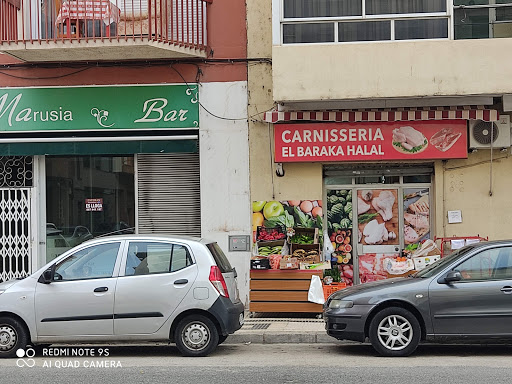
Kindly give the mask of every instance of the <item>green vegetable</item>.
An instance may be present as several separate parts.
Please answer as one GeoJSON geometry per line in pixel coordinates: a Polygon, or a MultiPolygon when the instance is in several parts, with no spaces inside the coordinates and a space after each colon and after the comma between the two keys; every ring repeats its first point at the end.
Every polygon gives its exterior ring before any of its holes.
{"type": "Polygon", "coordinates": [[[346,197],[346,201],[349,202],[353,201],[352,200],[352,190],[350,190],[347,195],[346,197]]]}
{"type": "Polygon", "coordinates": [[[336,215],[338,215],[342,213],[344,208],[343,205],[344,204],[339,203],[335,205],[334,205],[331,210],[333,216],[336,215]]]}
{"type": "Polygon", "coordinates": [[[282,215],[275,217],[270,218],[264,221],[264,226],[268,228],[271,228],[280,227],[285,233],[287,228],[295,227],[294,226],[295,224],[294,217],[287,212],[285,211],[286,212],[282,215]]]}
{"type": "Polygon", "coordinates": [[[341,220],[340,223],[341,228],[346,229],[346,228],[350,228],[352,223],[351,224],[351,220],[347,218],[345,218],[341,220]]]}
{"type": "Polygon", "coordinates": [[[314,236],[306,234],[296,234],[292,236],[290,240],[292,244],[313,244],[314,240],[314,236]]]}
{"type": "Polygon", "coordinates": [[[399,142],[393,142],[393,145],[400,148],[405,151],[411,153],[415,153],[421,150],[427,143],[427,139],[425,139],[423,144],[418,146],[416,146],[411,149],[407,149],[399,142]]]}
{"type": "Polygon", "coordinates": [[[297,207],[294,207],[295,216],[297,220],[297,226],[300,227],[309,228],[313,227],[314,223],[312,219],[307,215],[305,214],[296,206],[297,207]]]}
{"type": "Polygon", "coordinates": [[[333,204],[333,205],[339,202],[339,200],[338,196],[334,195],[333,196],[329,196],[329,202],[333,204]]]}
{"type": "Polygon", "coordinates": [[[350,190],[339,190],[338,193],[339,196],[346,197],[348,195],[349,191],[350,190]]]}
{"type": "Polygon", "coordinates": [[[365,213],[358,216],[358,222],[359,224],[363,224],[368,222],[374,219],[378,214],[376,213],[365,213]]]}
{"type": "Polygon", "coordinates": [[[351,215],[352,211],[352,202],[347,202],[347,203],[344,208],[345,213],[349,216],[351,215]]]}

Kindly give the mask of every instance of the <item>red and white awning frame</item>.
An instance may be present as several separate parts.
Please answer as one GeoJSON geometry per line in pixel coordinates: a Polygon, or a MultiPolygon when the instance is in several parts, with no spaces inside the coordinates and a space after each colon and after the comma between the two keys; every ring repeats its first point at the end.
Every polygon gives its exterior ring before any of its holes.
{"type": "Polygon", "coordinates": [[[450,107],[407,108],[385,109],[346,110],[340,111],[288,111],[284,112],[275,110],[265,112],[263,120],[269,123],[274,123],[294,121],[348,122],[371,122],[437,120],[454,120],[458,119],[469,120],[499,121],[499,114],[498,110],[489,108],[484,106],[454,106],[450,107]]]}

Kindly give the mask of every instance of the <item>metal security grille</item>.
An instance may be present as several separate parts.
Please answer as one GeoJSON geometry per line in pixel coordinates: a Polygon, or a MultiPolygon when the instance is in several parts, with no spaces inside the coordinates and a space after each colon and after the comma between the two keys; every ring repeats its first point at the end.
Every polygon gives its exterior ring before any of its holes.
{"type": "Polygon", "coordinates": [[[0,156],[0,187],[31,187],[33,184],[33,156],[0,156]]]}
{"type": "Polygon", "coordinates": [[[31,259],[31,250],[30,241],[31,237],[30,228],[30,189],[25,188],[23,189],[0,189],[0,281],[4,281],[16,278],[25,277],[31,273],[30,261],[31,259]]]}
{"type": "Polygon", "coordinates": [[[178,153],[174,154],[137,154],[138,222],[138,232],[142,234],[156,233],[165,234],[201,236],[200,185],[199,154],[178,153]]]}

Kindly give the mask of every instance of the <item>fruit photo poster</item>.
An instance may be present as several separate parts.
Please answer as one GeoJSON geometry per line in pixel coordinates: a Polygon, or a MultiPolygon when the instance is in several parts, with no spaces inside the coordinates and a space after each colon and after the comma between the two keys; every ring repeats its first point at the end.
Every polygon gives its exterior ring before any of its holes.
{"type": "Polygon", "coordinates": [[[256,234],[257,228],[261,226],[268,228],[279,228],[284,234],[288,228],[300,227],[305,228],[318,228],[320,232],[323,226],[322,219],[322,200],[290,200],[288,201],[255,201],[252,203],[253,215],[252,219],[253,233],[256,234]]]}

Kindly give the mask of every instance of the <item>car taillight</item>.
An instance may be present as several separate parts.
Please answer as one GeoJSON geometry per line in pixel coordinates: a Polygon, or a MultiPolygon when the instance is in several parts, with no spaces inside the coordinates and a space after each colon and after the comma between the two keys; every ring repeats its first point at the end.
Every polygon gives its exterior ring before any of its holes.
{"type": "Polygon", "coordinates": [[[209,279],[212,284],[222,297],[223,296],[229,299],[229,295],[226,283],[222,274],[218,266],[211,266],[210,272],[209,279]]]}

